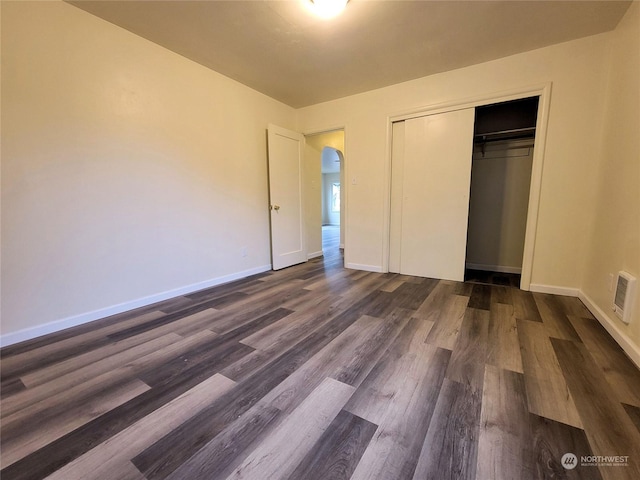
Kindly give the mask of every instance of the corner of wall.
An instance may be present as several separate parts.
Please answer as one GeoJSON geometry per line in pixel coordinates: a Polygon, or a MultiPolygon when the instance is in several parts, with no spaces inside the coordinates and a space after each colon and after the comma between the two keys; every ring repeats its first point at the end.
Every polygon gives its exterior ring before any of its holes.
{"type": "Polygon", "coordinates": [[[640,137],[636,134],[640,129],[640,118],[637,111],[640,106],[640,94],[638,87],[640,80],[640,4],[634,1],[614,31],[610,32],[606,68],[608,73],[603,95],[604,105],[596,179],[594,189],[595,202],[590,214],[587,232],[587,249],[581,276],[580,297],[589,309],[640,368],[640,301],[636,300],[635,312],[629,325],[623,324],[611,311],[613,292],[609,277],[623,270],[640,277],[640,221],[636,208],[640,204],[639,175],[637,160],[640,156],[640,137]]]}
{"type": "Polygon", "coordinates": [[[584,292],[580,290],[578,297],[619,345],[631,360],[640,368],[640,347],[623,331],[618,327],[617,322],[612,319],[610,315],[603,310],[584,292]]]}

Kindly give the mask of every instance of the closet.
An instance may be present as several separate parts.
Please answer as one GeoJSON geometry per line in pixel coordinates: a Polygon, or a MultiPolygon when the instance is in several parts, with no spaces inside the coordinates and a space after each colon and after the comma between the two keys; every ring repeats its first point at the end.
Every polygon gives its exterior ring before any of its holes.
{"type": "Polygon", "coordinates": [[[475,108],[466,108],[412,118],[392,124],[391,208],[390,215],[389,271],[418,276],[463,281],[466,269],[478,269],[517,273],[521,267],[524,242],[538,99],[534,97],[475,108]]]}

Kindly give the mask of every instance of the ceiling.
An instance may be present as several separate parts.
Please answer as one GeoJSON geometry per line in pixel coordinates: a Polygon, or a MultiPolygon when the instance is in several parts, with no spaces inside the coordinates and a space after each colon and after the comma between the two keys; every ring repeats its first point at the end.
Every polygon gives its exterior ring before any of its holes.
{"type": "Polygon", "coordinates": [[[328,20],[314,17],[300,0],[192,1],[83,0],[68,2],[295,108],[306,106],[441,72],[476,64],[557,43],[613,30],[632,2],[611,0],[531,1],[450,1],[350,0],[345,11],[338,17],[328,20]]]}

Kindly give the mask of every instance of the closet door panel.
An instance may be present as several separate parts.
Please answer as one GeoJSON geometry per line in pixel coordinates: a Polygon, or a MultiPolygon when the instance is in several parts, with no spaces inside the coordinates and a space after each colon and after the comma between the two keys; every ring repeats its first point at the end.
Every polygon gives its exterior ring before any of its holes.
{"type": "Polygon", "coordinates": [[[460,281],[464,278],[474,122],[474,108],[409,119],[405,123],[404,162],[403,170],[400,263],[400,273],[412,275],[460,281]]]}
{"type": "Polygon", "coordinates": [[[403,194],[402,190],[404,178],[404,153],[405,131],[405,121],[392,123],[392,158],[391,181],[390,222],[389,272],[396,273],[400,273],[401,246],[402,240],[402,204],[403,194]]]}

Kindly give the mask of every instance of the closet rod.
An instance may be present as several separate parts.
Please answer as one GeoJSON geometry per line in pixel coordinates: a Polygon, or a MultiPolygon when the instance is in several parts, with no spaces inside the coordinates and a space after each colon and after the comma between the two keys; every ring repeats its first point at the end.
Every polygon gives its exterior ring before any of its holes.
{"type": "Polygon", "coordinates": [[[473,135],[476,137],[483,137],[499,135],[505,135],[525,133],[535,133],[535,127],[525,127],[527,128],[512,129],[499,131],[495,132],[480,133],[473,135]]]}
{"type": "Polygon", "coordinates": [[[483,134],[478,134],[474,135],[474,144],[480,146],[483,159],[485,156],[487,144],[496,142],[521,141],[532,140],[535,136],[535,127],[530,128],[526,128],[506,130],[499,132],[483,134]]]}

